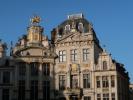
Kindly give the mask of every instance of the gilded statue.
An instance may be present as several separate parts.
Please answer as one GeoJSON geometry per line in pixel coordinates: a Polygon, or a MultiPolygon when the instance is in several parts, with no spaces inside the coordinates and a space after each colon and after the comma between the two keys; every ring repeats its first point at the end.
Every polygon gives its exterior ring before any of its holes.
{"type": "Polygon", "coordinates": [[[31,23],[39,23],[41,19],[39,16],[33,16],[35,17],[31,18],[31,23]]]}

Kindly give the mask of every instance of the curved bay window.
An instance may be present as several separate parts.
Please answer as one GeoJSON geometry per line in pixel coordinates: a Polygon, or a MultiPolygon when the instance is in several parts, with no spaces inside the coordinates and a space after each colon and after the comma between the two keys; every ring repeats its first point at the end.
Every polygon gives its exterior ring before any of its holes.
{"type": "Polygon", "coordinates": [[[107,70],[107,61],[103,61],[103,70],[107,70]]]}
{"type": "Polygon", "coordinates": [[[31,80],[30,87],[30,100],[38,100],[38,81],[36,80],[31,80]]]}
{"type": "Polygon", "coordinates": [[[26,73],[26,63],[24,62],[20,62],[19,65],[19,74],[20,76],[24,76],[26,73]]]}
{"type": "Polygon", "coordinates": [[[19,87],[18,85],[18,100],[25,100],[25,81],[23,80],[19,80],[18,83],[19,87]]]}
{"type": "Polygon", "coordinates": [[[50,75],[50,64],[48,63],[43,63],[42,67],[43,73],[43,75],[48,76],[50,75]]]}
{"type": "MultiPolygon", "coordinates": [[[[42,85],[43,83],[43,99],[41,100],[50,100],[50,81],[46,81],[48,80],[44,81],[43,81],[42,85]]],[[[35,100],[36,100],[36,99],[35,98],[35,100]]]]}
{"type": "Polygon", "coordinates": [[[37,76],[38,75],[39,67],[39,63],[37,62],[32,62],[31,64],[30,62],[30,67],[31,75],[33,76],[37,76]]]}

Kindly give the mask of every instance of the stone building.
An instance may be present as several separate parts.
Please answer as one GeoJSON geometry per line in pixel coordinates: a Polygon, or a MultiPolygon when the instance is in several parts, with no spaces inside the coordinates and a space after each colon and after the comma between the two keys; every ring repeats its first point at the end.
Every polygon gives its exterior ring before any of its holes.
{"type": "Polygon", "coordinates": [[[129,100],[129,79],[128,74],[125,70],[123,64],[121,64],[112,59],[111,55],[109,54],[100,46],[99,41],[93,28],[91,24],[86,20],[82,14],[77,14],[73,15],[69,15],[67,20],[66,20],[55,28],[52,32],[51,39],[54,46],[55,51],[58,56],[58,57],[55,61],[55,88],[58,95],[54,97],[58,100],[90,100],[129,100]]]}
{"type": "Polygon", "coordinates": [[[101,47],[99,41],[93,28],[91,24],[84,18],[83,14],[75,14],[73,15],[69,15],[67,20],[66,20],[52,30],[51,35],[51,41],[44,33],[43,35],[44,29],[39,23],[40,21],[40,17],[36,16],[31,19],[31,23],[27,30],[27,34],[23,35],[18,41],[11,49],[11,56],[7,57],[5,54],[6,45],[3,43],[0,44],[0,100],[129,100],[129,77],[124,67],[124,65],[119,63],[113,59],[110,54],[108,54],[106,50],[101,47]]]}

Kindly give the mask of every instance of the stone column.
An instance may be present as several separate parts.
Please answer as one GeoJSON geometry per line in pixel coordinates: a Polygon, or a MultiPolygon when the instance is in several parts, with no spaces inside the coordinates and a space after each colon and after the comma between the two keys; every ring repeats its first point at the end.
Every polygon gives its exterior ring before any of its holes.
{"type": "Polygon", "coordinates": [[[26,88],[26,97],[25,95],[26,99],[28,99],[30,98],[30,68],[29,64],[31,63],[26,63],[26,76],[25,80],[26,88]],[[28,91],[27,92],[27,90],[28,90],[28,91]]]}
{"type": "Polygon", "coordinates": [[[70,87],[71,75],[71,64],[68,69],[67,76],[67,87],[71,88],[70,87]]]}
{"type": "Polygon", "coordinates": [[[39,74],[38,79],[39,77],[38,82],[38,86],[39,94],[38,95],[39,99],[42,99],[42,94],[43,96],[42,91],[42,82],[43,74],[42,70],[43,72],[42,67],[42,63],[39,63],[38,69],[39,67],[39,70],[38,74],[39,72],[38,76],[39,74]]]}
{"type": "Polygon", "coordinates": [[[80,89],[80,65],[79,64],[77,65],[78,69],[78,86],[80,89]]]}

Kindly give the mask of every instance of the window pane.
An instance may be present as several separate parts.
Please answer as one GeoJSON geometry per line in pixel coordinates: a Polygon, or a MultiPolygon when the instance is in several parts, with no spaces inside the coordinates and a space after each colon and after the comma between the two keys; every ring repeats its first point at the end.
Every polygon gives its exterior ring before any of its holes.
{"type": "Polygon", "coordinates": [[[84,100],[91,100],[91,97],[87,96],[86,97],[85,95],[84,100]]]}
{"type": "Polygon", "coordinates": [[[38,100],[38,81],[35,80],[31,81],[30,87],[31,85],[30,90],[31,88],[30,95],[30,100],[38,100]]]}
{"type": "Polygon", "coordinates": [[[9,89],[3,89],[2,92],[2,100],[9,100],[9,89]]]}
{"type": "Polygon", "coordinates": [[[37,76],[38,75],[39,67],[39,63],[35,62],[34,63],[30,63],[31,73],[32,76],[37,76]]]}
{"type": "Polygon", "coordinates": [[[78,56],[77,53],[77,49],[73,49],[72,51],[71,49],[71,61],[77,61],[78,57],[77,59],[78,56]]]}
{"type": "Polygon", "coordinates": [[[64,49],[63,51],[59,51],[59,62],[65,62],[66,60],[66,51],[64,49]]]}
{"type": "Polygon", "coordinates": [[[64,90],[66,86],[66,79],[65,75],[59,75],[59,88],[60,90],[64,90]]]}
{"type": "Polygon", "coordinates": [[[50,100],[50,81],[43,81],[43,100],[50,100]]]}
{"type": "Polygon", "coordinates": [[[100,80],[100,76],[96,76],[96,82],[97,88],[100,88],[101,87],[100,80]]]}
{"type": "Polygon", "coordinates": [[[115,87],[115,76],[113,76],[115,75],[111,76],[111,87],[115,87]]]}
{"type": "Polygon", "coordinates": [[[20,76],[24,76],[26,72],[26,63],[22,62],[20,62],[19,65],[19,74],[20,76]]]}
{"type": "Polygon", "coordinates": [[[108,76],[103,76],[102,79],[102,86],[105,88],[109,87],[108,80],[108,76]]]}
{"type": "Polygon", "coordinates": [[[83,61],[85,61],[89,59],[89,49],[87,48],[88,49],[83,49],[83,61]]]}
{"type": "Polygon", "coordinates": [[[6,71],[4,72],[3,73],[3,83],[5,84],[9,84],[10,82],[10,72],[6,71]]]}
{"type": "Polygon", "coordinates": [[[101,100],[101,94],[97,94],[97,100],[101,100]]]}
{"type": "Polygon", "coordinates": [[[18,87],[18,99],[21,100],[25,100],[25,81],[23,80],[19,80],[18,87]]]}
{"type": "Polygon", "coordinates": [[[83,74],[83,87],[86,88],[90,88],[90,75],[88,74],[83,74]]]}
{"type": "Polygon", "coordinates": [[[115,93],[112,93],[111,96],[112,99],[110,100],[115,100],[115,93]]]}
{"type": "Polygon", "coordinates": [[[43,75],[48,76],[50,75],[50,64],[48,63],[43,63],[42,67],[43,73],[43,75]]]}

